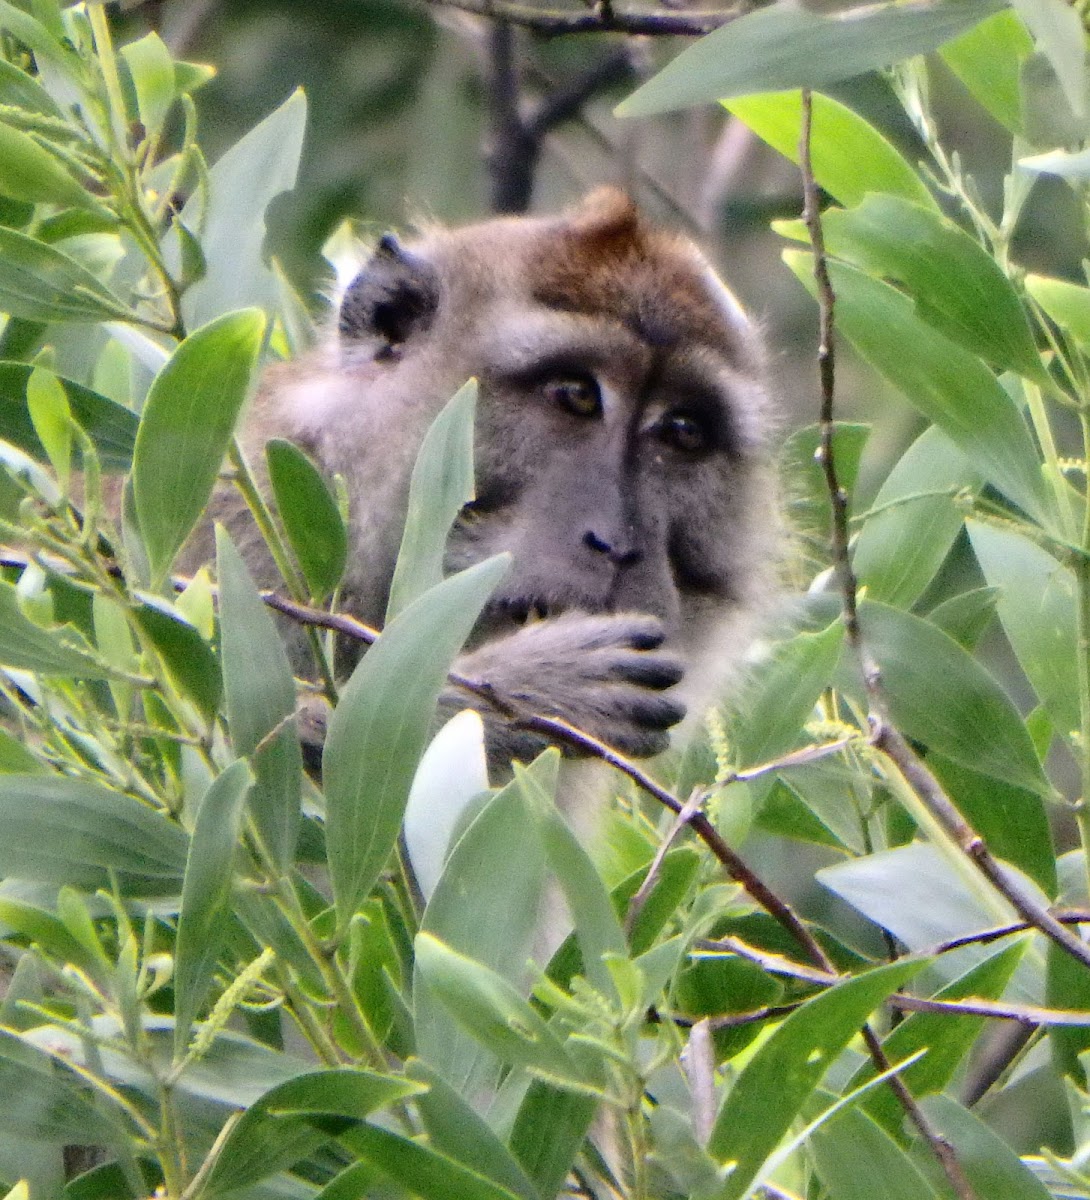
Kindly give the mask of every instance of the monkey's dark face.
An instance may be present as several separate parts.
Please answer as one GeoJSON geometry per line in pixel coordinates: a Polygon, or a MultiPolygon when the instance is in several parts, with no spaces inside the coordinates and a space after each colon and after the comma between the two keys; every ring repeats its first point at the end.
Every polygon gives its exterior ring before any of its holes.
{"type": "Polygon", "coordinates": [[[474,640],[481,641],[533,619],[568,611],[649,613],[662,619],[668,630],[684,631],[694,613],[731,604],[749,593],[756,529],[767,525],[769,498],[761,484],[764,401],[754,340],[736,306],[690,243],[647,230],[629,205],[614,197],[611,205],[575,220],[499,222],[426,240],[408,250],[385,238],[344,298],[340,323],[342,347],[358,368],[372,405],[385,389],[403,398],[388,418],[415,422],[414,445],[435,412],[470,374],[481,381],[476,426],[477,496],[457,521],[448,546],[448,568],[456,570],[500,551],[512,552],[514,567],[487,609],[474,640]]]}

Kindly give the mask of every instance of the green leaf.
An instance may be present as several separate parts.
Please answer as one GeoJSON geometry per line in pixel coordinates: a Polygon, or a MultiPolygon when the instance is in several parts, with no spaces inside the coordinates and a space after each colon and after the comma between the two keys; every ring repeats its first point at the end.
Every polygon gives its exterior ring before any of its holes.
{"type": "MultiPolygon", "coordinates": [[[[830,274],[837,300],[837,328],[865,359],[929,420],[940,426],[977,468],[1012,501],[1047,526],[1049,522],[1049,502],[1040,473],[1039,458],[1020,409],[979,359],[940,333],[917,315],[910,300],[893,288],[841,263],[829,262],[830,274]],[[905,354],[905,346],[912,346],[913,354],[905,354]]],[[[784,259],[808,289],[813,291],[810,254],[786,251],[784,259]]]]}
{"type": "MultiPolygon", "coordinates": [[[[109,471],[123,471],[129,468],[138,422],[135,414],[112,400],[61,376],[54,376],[64,389],[73,418],[89,436],[94,444],[103,468],[109,471]]],[[[26,405],[27,385],[32,371],[45,372],[46,368],[25,363],[0,362],[0,436],[43,462],[47,456],[29,417],[26,405]]]]}
{"type": "Polygon", "coordinates": [[[0,579],[0,664],[14,668],[56,675],[69,675],[78,679],[107,679],[114,676],[113,668],[95,656],[91,646],[72,625],[44,627],[30,620],[23,612],[16,587],[0,579]]]}
{"type": "MultiPolygon", "coordinates": [[[[861,203],[868,192],[883,192],[932,208],[936,204],[917,173],[883,135],[846,105],[819,93],[812,96],[811,160],[814,177],[819,186],[847,208],[861,203]]],[[[798,164],[802,106],[800,90],[747,96],[724,102],[726,108],[765,141],[790,160],[798,164]]]]}
{"type": "Polygon", "coordinates": [[[561,1042],[532,1005],[525,1000],[508,981],[484,965],[453,950],[430,934],[421,931],[415,941],[416,967],[429,989],[447,1008],[456,1021],[503,1062],[528,1068],[557,1084],[584,1091],[589,1083],[561,1042]]]}
{"type": "Polygon", "coordinates": [[[25,745],[6,730],[0,728],[0,774],[24,774],[45,772],[46,768],[31,752],[25,745]]]}
{"type": "Polygon", "coordinates": [[[410,1140],[387,1130],[368,1124],[353,1130],[345,1139],[354,1155],[362,1161],[342,1172],[316,1196],[313,1200],[356,1200],[365,1195],[376,1194],[373,1189],[376,1172],[400,1185],[405,1192],[421,1200],[517,1200],[517,1195],[419,1142],[410,1140]]]}
{"type": "Polygon", "coordinates": [[[47,116],[56,120],[64,120],[64,114],[37,79],[5,60],[0,60],[0,104],[28,111],[35,114],[47,116]]]}
{"type": "Polygon", "coordinates": [[[862,635],[881,672],[882,684],[894,723],[906,735],[970,769],[1028,789],[1046,798],[1053,795],[1024,724],[1013,704],[991,675],[952,639],[925,620],[877,602],[865,601],[860,607],[862,635]],[[936,704],[936,681],[941,681],[941,704],[936,704]]]}
{"type": "Polygon", "coordinates": [[[967,768],[932,752],[928,757],[928,764],[963,816],[984,839],[992,853],[1022,870],[1048,895],[1054,895],[1056,888],[1056,852],[1051,834],[1049,814],[1040,794],[967,768]]]}
{"type": "Polygon", "coordinates": [[[982,587],[958,594],[942,602],[927,614],[928,621],[946,633],[967,650],[972,651],[995,618],[998,593],[996,588],[982,587]]]}
{"type": "Polygon", "coordinates": [[[134,319],[134,314],[85,267],[61,251],[11,229],[0,227],[0,311],[29,321],[58,322],[98,322],[119,319],[125,321],[134,319]]]}
{"type": "Polygon", "coordinates": [[[1080,728],[1079,695],[1076,642],[1076,591],[1073,573],[1042,548],[1016,532],[975,521],[967,522],[972,549],[988,584],[998,589],[997,611],[1004,630],[1023,671],[1059,731],[1066,738],[1080,728]]]}
{"type": "Polygon", "coordinates": [[[421,1091],[419,1084],[358,1069],[342,1068],[308,1072],[270,1089],[246,1110],[225,1141],[201,1194],[210,1198],[250,1186],[275,1173],[286,1170],[331,1139],[345,1124],[361,1121],[370,1113],[421,1091]]]}
{"type": "Polygon", "coordinates": [[[922,1105],[925,1116],[952,1145],[957,1160],[976,1195],[983,1197],[1000,1197],[1004,1200],[1051,1200],[1050,1193],[1003,1139],[982,1120],[945,1095],[924,1098],[922,1105]]]}
{"type": "MultiPolygon", "coordinates": [[[[889,1062],[904,1061],[924,1048],[927,1053],[903,1069],[900,1077],[914,1097],[920,1097],[941,1092],[956,1074],[959,1065],[975,1044],[979,1035],[989,1022],[989,1018],[947,1012],[911,1013],[884,1038],[883,1049],[889,1062]]],[[[932,998],[941,1001],[956,1001],[970,998],[997,999],[1002,995],[1030,942],[1023,937],[984,960],[935,993],[932,998]]],[[[892,1090],[881,1088],[869,1092],[861,1101],[861,1107],[893,1137],[903,1137],[904,1112],[892,1090]]],[[[854,1074],[846,1090],[856,1089],[876,1074],[873,1063],[867,1062],[854,1074]]]]}
{"type": "Polygon", "coordinates": [[[191,334],[181,343],[153,382],[144,406],[133,454],[133,480],[136,509],[155,585],[161,583],[208,501],[248,391],[264,334],[265,320],[261,312],[251,309],[222,317],[191,334]]]}
{"type": "Polygon", "coordinates": [[[771,658],[757,667],[733,708],[730,730],[732,747],[739,766],[752,766],[774,758],[794,746],[804,725],[811,717],[819,696],[830,685],[843,644],[843,624],[838,620],[819,633],[801,633],[777,646],[771,658]]]}
{"type": "Polygon", "coordinates": [[[477,382],[471,379],[455,395],[432,422],[422,444],[413,469],[405,525],[385,617],[390,620],[408,604],[443,578],[443,561],[450,527],[465,504],[473,498],[473,422],[477,393],[477,382]]]}
{"type": "MultiPolygon", "coordinates": [[[[1046,377],[1025,312],[1012,285],[994,259],[973,238],[937,212],[891,195],[871,195],[850,211],[831,209],[821,217],[827,251],[874,277],[886,278],[903,286],[915,303],[917,314],[937,331],[996,366],[1041,381],[1046,377]]],[[[778,227],[784,232],[805,234],[798,225],[778,227]]]]}
{"type": "Polygon", "coordinates": [[[910,446],[880,488],[854,547],[853,563],[859,583],[866,586],[869,597],[907,610],[920,598],[939,570],[964,523],[964,509],[954,498],[963,490],[970,498],[980,486],[980,479],[968,460],[939,428],[931,426],[910,446]]]}
{"type": "Polygon", "coordinates": [[[1087,80],[1086,71],[1086,36],[1079,14],[1064,0],[1011,0],[1011,5],[1028,27],[1042,52],[1047,56],[1060,81],[1072,112],[1078,115],[1086,115],[1087,80]]]}
{"type": "Polygon", "coordinates": [[[519,1108],[509,1141],[510,1148],[543,1197],[559,1196],[577,1154],[583,1145],[597,1109],[597,1103],[594,1098],[570,1091],[566,1091],[538,1079],[533,1079],[519,1108]]]}
{"type": "Polygon", "coordinates": [[[5,835],[0,840],[0,875],[77,887],[87,892],[110,887],[110,872],[115,872],[123,894],[149,895],[176,893],[184,867],[188,838],[181,829],[139,801],[93,784],[58,776],[0,774],[0,823],[5,835]]]}
{"type": "Polygon", "coordinates": [[[1028,293],[1041,305],[1047,315],[1086,352],[1090,352],[1090,288],[1074,284],[1064,280],[1033,274],[1025,276],[1024,285],[1028,293]]]}
{"type": "MultiPolygon", "coordinates": [[[[609,957],[628,959],[628,946],[610,896],[590,857],[559,812],[554,799],[540,784],[534,774],[515,763],[515,776],[538,822],[548,863],[559,884],[573,920],[583,962],[583,973],[595,989],[605,996],[617,997],[617,990],[606,963],[609,957]]],[[[545,752],[559,760],[559,751],[552,749],[545,752]]]]}
{"type": "Polygon", "coordinates": [[[233,879],[233,868],[245,800],[254,778],[247,761],[238,759],[215,779],[202,798],[188,853],[178,919],[174,976],[175,1013],[174,1052],[176,1061],[184,1055],[193,1023],[211,988],[217,960],[225,945],[231,916],[230,903],[233,879]]]}
{"type": "Polygon", "coordinates": [[[272,199],[295,186],[306,121],[306,98],[298,89],[281,106],[252,129],[218,160],[209,173],[208,207],[202,218],[203,193],[199,188],[185,204],[179,218],[186,229],[201,230],[200,240],[207,266],[206,274],[186,291],[181,305],[188,326],[197,326],[243,306],[258,306],[270,313],[277,311],[280,291],[274,272],[266,265],[263,250],[266,233],[265,213],[272,199]]]}
{"type": "Polygon", "coordinates": [[[138,112],[147,136],[152,139],[158,137],[164,121],[175,99],[176,91],[174,62],[167,48],[158,35],[153,32],[122,47],[120,52],[129,70],[136,96],[138,112]]]}
{"type": "MultiPolygon", "coordinates": [[[[539,925],[544,882],[545,856],[538,825],[519,785],[513,781],[492,799],[474,819],[453,848],[423,916],[420,928],[493,970],[520,989],[529,987],[527,963],[539,925]]],[[[413,986],[417,1053],[463,1095],[480,1096],[498,1083],[499,1063],[455,1023],[417,973],[413,986]]],[[[556,758],[541,756],[529,767],[544,788],[556,788],[556,758]]]]}
{"type": "Polygon", "coordinates": [[[220,641],[228,721],[235,754],[250,758],[255,780],[249,806],[261,844],[281,872],[288,872],[293,864],[301,814],[302,755],[294,720],[296,696],[290,663],[269,611],[261,599],[246,566],[225,529],[217,527],[217,572],[220,588],[220,641]]]}
{"type": "Polygon", "coordinates": [[[1020,81],[1022,66],[1033,51],[1033,43],[1024,26],[1015,14],[1008,10],[995,14],[944,46],[940,52],[945,62],[978,103],[1010,131],[1019,134],[1023,125],[1020,81]]]}
{"type": "Polygon", "coordinates": [[[798,88],[817,88],[933,50],[1003,7],[998,0],[940,0],[922,7],[885,4],[824,17],[795,4],[776,3],[729,22],[685,50],[623,102],[616,110],[618,116],[647,116],[733,96],[798,88]]]}
{"type": "Polygon", "coordinates": [[[96,199],[79,185],[56,156],[48,152],[34,138],[0,119],[0,195],[31,203],[44,202],[70,206],[98,208],[96,199]]]}
{"type": "Polygon", "coordinates": [[[720,1200],[737,1200],[748,1192],[767,1158],[776,1148],[829,1068],[874,1009],[922,967],[922,961],[906,961],[873,969],[832,988],[810,1000],[785,1019],[756,1052],[731,1089],[716,1118],[708,1145],[709,1152],[720,1162],[732,1166],[719,1195],[720,1200]]]}
{"type": "Polygon", "coordinates": [[[414,771],[424,746],[438,696],[452,661],[467,637],[489,595],[509,566],[507,556],[496,556],[449,578],[419,598],[388,626],[354,671],[332,716],[322,759],[327,807],[327,845],[331,878],[339,921],[343,926],[372,888],[395,845],[414,771]]]}
{"type": "Polygon", "coordinates": [[[884,1200],[935,1200],[935,1193],[904,1150],[866,1114],[853,1107],[847,1107],[812,1132],[809,1142],[817,1174],[831,1195],[838,1200],[872,1200],[879,1195],[884,1200]]]}
{"type": "Polygon", "coordinates": [[[71,415],[65,390],[55,375],[41,368],[33,368],[27,382],[27,408],[36,433],[45,451],[63,492],[67,494],[70,483],[73,433],[71,415]]]}
{"type": "Polygon", "coordinates": [[[427,1085],[427,1091],[415,1098],[414,1103],[420,1114],[430,1141],[435,1148],[468,1168],[525,1200],[540,1200],[538,1193],[513,1155],[468,1101],[445,1081],[438,1073],[419,1060],[411,1060],[405,1068],[409,1077],[427,1085]]]}
{"type": "Polygon", "coordinates": [[[266,445],[265,451],[271,485],[289,542],[301,569],[313,600],[323,601],[339,584],[347,559],[347,532],[334,498],[320,473],[309,458],[293,443],[280,439],[272,439],[266,445]]]}
{"type": "Polygon", "coordinates": [[[131,610],[132,618],[159,655],[172,682],[182,694],[192,701],[207,720],[211,720],[218,708],[222,687],[219,665],[210,647],[197,630],[179,612],[164,601],[145,596],[144,602],[131,610]]]}

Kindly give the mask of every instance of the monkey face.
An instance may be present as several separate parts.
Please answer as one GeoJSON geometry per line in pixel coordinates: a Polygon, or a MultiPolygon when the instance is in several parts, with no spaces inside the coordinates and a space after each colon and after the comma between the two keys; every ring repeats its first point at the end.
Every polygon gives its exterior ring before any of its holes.
{"type": "Polygon", "coordinates": [[[670,687],[681,673],[676,660],[629,661],[663,640],[693,666],[705,665],[713,639],[754,609],[768,573],[776,507],[767,457],[767,417],[759,339],[703,257],[688,240],[648,227],[620,192],[594,193],[575,213],[556,219],[509,219],[428,234],[406,248],[387,236],[347,290],[340,309],[338,339],[323,361],[267,400],[265,427],[300,439],[328,471],[342,475],[350,490],[352,555],[343,595],[349,608],[367,621],[380,621],[395,560],[411,470],[421,440],[438,411],[470,375],[481,382],[475,432],[476,498],[460,515],[449,541],[446,567],[455,571],[503,550],[513,555],[513,568],[481,618],[472,643],[478,656],[502,640],[503,652],[482,658],[492,676],[519,660],[522,676],[552,679],[537,701],[545,709],[601,721],[605,712],[628,715],[605,731],[644,754],[662,746],[663,728],[679,718],[679,705],[643,695],[622,700],[603,691],[603,681],[618,674],[649,689],[670,687]],[[514,654],[511,638],[521,632],[525,654],[514,654]],[[582,676],[584,704],[573,699],[582,676]]]}

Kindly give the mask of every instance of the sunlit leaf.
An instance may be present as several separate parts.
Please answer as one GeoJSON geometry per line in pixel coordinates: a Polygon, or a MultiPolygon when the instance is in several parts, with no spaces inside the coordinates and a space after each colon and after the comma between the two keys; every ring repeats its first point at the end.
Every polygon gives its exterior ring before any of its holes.
{"type": "Polygon", "coordinates": [[[139,116],[148,136],[154,138],[158,136],[176,95],[174,63],[168,50],[159,36],[153,32],[121,48],[121,54],[128,67],[136,97],[139,116]]]}
{"type": "Polygon", "coordinates": [[[933,50],[1000,9],[999,0],[940,0],[925,6],[881,4],[824,16],[798,5],[779,2],[734,19],[689,47],[617,107],[620,116],[646,116],[738,95],[806,87],[817,88],[933,50]]]}
{"type": "MultiPolygon", "coordinates": [[[[932,207],[936,204],[918,174],[882,134],[855,112],[836,100],[818,93],[812,96],[811,143],[810,151],[813,174],[817,184],[847,208],[861,203],[868,192],[880,192],[932,207]]],[[[802,107],[800,90],[744,96],[725,102],[725,107],[763,139],[791,161],[798,163],[802,107]]]]}
{"type": "Polygon", "coordinates": [[[51,154],[29,135],[0,119],[0,195],[27,202],[45,202],[71,206],[98,207],[96,199],[78,183],[55,155],[51,154]]]}
{"type": "Polygon", "coordinates": [[[49,674],[68,675],[81,679],[107,679],[114,674],[113,669],[94,655],[92,647],[72,625],[43,627],[26,616],[20,603],[18,591],[13,584],[0,580],[0,665],[49,674]]]}
{"type": "Polygon", "coordinates": [[[264,315],[253,309],[222,317],[196,331],[181,343],[152,385],[144,406],[133,454],[133,479],[136,509],[155,582],[161,581],[208,501],[249,387],[265,328],[264,315]]]}
{"type": "Polygon", "coordinates": [[[194,627],[165,602],[146,597],[143,602],[132,609],[132,618],[158,653],[172,681],[182,694],[194,702],[206,719],[210,719],[216,711],[222,692],[222,685],[219,665],[209,645],[194,627]]]}
{"type": "Polygon", "coordinates": [[[65,390],[55,375],[41,368],[34,368],[27,381],[27,408],[36,433],[45,451],[63,492],[67,493],[70,479],[73,435],[71,414],[65,390]]]}
{"type": "Polygon", "coordinates": [[[995,14],[944,46],[939,50],[946,64],[976,100],[1011,132],[1020,133],[1022,128],[1022,101],[1020,87],[1021,66],[1033,51],[1033,43],[1022,22],[1009,10],[995,14]]]}
{"type": "Polygon", "coordinates": [[[1035,274],[1028,274],[1023,281],[1027,291],[1041,306],[1047,315],[1086,352],[1090,352],[1090,289],[1067,281],[1035,274]]]}
{"type": "Polygon", "coordinates": [[[88,270],[74,259],[56,248],[11,229],[0,227],[0,310],[29,321],[99,322],[115,319],[128,320],[133,316],[125,305],[88,270]]]}

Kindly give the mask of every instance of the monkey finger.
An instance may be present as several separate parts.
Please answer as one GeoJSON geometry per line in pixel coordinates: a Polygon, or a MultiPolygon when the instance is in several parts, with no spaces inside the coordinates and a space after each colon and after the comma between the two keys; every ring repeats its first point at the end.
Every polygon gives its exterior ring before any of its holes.
{"type": "Polygon", "coordinates": [[[681,660],[671,655],[662,654],[654,655],[643,652],[615,660],[610,666],[609,677],[656,690],[664,690],[678,683],[684,675],[684,667],[681,660]]]}
{"type": "Polygon", "coordinates": [[[632,722],[642,727],[652,729],[667,729],[680,722],[686,714],[685,704],[671,697],[641,689],[619,689],[616,701],[616,710],[619,715],[625,716],[632,722]]]}

